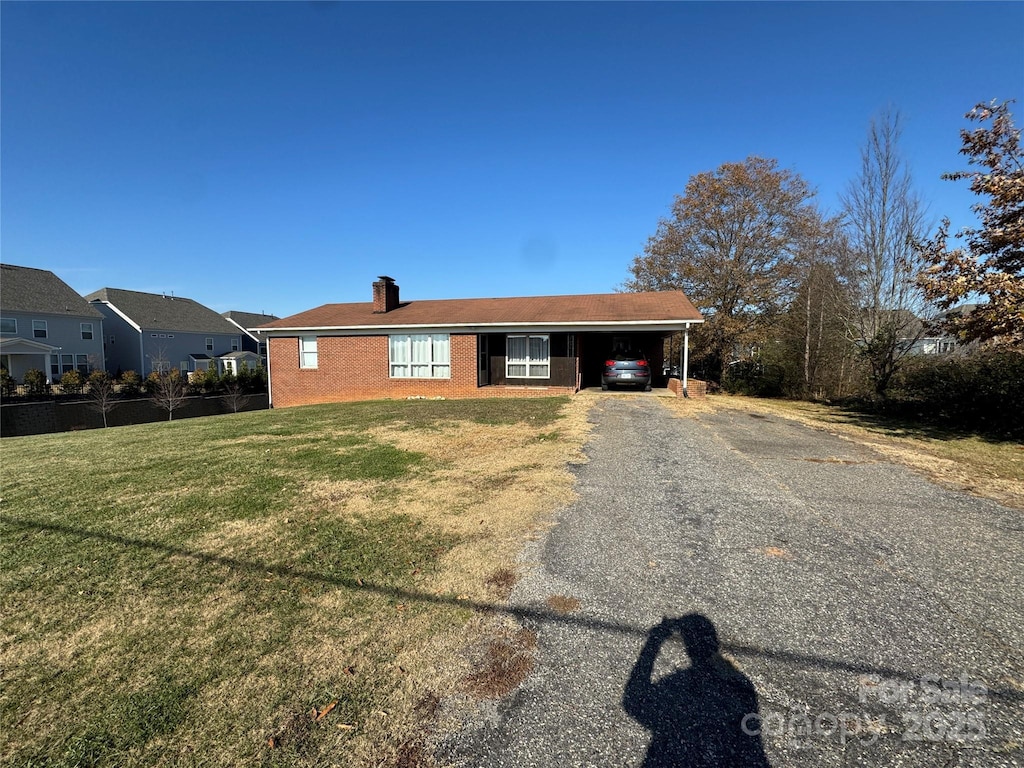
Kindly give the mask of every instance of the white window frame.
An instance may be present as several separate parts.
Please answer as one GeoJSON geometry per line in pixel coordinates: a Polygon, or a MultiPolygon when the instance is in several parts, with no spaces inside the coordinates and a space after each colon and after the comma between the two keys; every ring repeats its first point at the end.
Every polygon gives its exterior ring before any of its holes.
{"type": "Polygon", "coordinates": [[[2,317],[0,320],[0,333],[11,334],[17,334],[17,318],[9,317],[2,317]],[[3,326],[8,323],[13,325],[8,327],[10,328],[5,330],[3,326]]]}
{"type": "Polygon", "coordinates": [[[426,334],[394,334],[388,336],[389,358],[389,377],[397,379],[451,379],[451,336],[447,333],[426,334]],[[414,359],[418,350],[421,359],[414,359]]]}
{"type": "Polygon", "coordinates": [[[89,356],[86,354],[75,354],[75,367],[83,376],[88,376],[91,367],[89,363],[89,356]]]}
{"type": "Polygon", "coordinates": [[[240,341],[238,337],[233,337],[231,343],[231,351],[240,351],[240,341]]]}
{"type": "Polygon", "coordinates": [[[48,338],[48,328],[47,321],[43,320],[32,320],[33,338],[48,338]],[[41,334],[38,332],[41,331],[41,334]]]}
{"type": "MultiPolygon", "coordinates": [[[[54,353],[50,355],[51,374],[55,379],[73,370],[77,370],[76,365],[76,355],[68,353],[54,353]]],[[[79,357],[85,357],[87,363],[87,355],[82,355],[79,357]]]]}
{"type": "Polygon", "coordinates": [[[211,337],[206,337],[205,342],[206,352],[212,352],[214,348],[214,339],[211,337]]]}
{"type": "Polygon", "coordinates": [[[93,333],[93,323],[86,323],[82,322],[84,323],[80,323],[80,328],[81,336],[82,340],[91,340],[94,338],[93,333]]]}
{"type": "Polygon", "coordinates": [[[511,334],[506,337],[506,379],[551,379],[551,351],[550,334],[511,334]],[[526,339],[526,356],[513,358],[511,354],[511,343],[512,339],[526,339]],[[543,339],[547,353],[546,357],[531,358],[531,343],[532,339],[543,339]],[[517,368],[525,368],[526,374],[512,372],[513,365],[517,368]]]}
{"type": "Polygon", "coordinates": [[[300,369],[314,369],[318,368],[318,336],[302,336],[298,338],[299,360],[299,365],[300,369]]]}

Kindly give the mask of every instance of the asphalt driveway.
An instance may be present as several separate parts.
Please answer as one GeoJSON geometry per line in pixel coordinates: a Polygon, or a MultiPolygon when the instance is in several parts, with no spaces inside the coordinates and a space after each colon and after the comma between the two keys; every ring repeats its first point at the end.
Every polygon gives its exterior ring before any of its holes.
{"type": "Polygon", "coordinates": [[[579,501],[562,511],[552,532],[524,554],[526,574],[511,597],[512,608],[538,636],[534,670],[517,690],[497,702],[483,704],[458,735],[439,746],[438,761],[459,766],[880,766],[1024,766],[1024,513],[944,489],[852,442],[775,417],[728,411],[678,419],[655,398],[608,398],[595,404],[588,463],[578,468],[579,501]],[[580,607],[561,616],[550,609],[552,596],[576,599],[580,607]]]}

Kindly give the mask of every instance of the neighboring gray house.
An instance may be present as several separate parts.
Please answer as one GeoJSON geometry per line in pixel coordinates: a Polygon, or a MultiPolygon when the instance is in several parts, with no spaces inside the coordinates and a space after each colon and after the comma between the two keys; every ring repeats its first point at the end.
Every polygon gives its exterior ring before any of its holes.
{"type": "Polygon", "coordinates": [[[225,318],[243,332],[242,341],[242,350],[256,353],[264,362],[266,358],[266,338],[262,333],[253,329],[264,324],[280,319],[276,316],[272,315],[232,311],[222,313],[225,318]]]}
{"type": "Polygon", "coordinates": [[[50,271],[0,263],[0,363],[19,383],[29,369],[42,370],[51,382],[59,381],[62,374],[74,369],[86,376],[91,370],[104,368],[103,332],[103,315],[86,300],[50,271]]]}
{"type": "Polygon", "coordinates": [[[212,365],[219,371],[223,371],[222,356],[242,351],[242,334],[239,328],[214,311],[188,298],[109,288],[104,288],[85,296],[104,315],[104,343],[108,371],[115,374],[119,371],[134,370],[145,376],[158,369],[178,368],[184,373],[207,369],[212,365]]]}

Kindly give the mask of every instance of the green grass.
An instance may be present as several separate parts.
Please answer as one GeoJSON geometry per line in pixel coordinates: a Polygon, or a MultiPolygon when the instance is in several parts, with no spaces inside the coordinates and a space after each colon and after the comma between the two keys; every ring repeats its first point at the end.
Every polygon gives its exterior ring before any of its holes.
{"type": "Polygon", "coordinates": [[[0,502],[0,764],[13,766],[317,765],[344,748],[351,733],[313,724],[309,709],[336,700],[335,722],[363,723],[402,682],[392,660],[421,632],[449,632],[467,619],[468,611],[443,600],[415,600],[441,558],[460,540],[401,512],[404,483],[432,478],[441,468],[424,455],[373,438],[375,428],[430,430],[454,423],[497,425],[522,423],[539,432],[555,423],[565,399],[531,400],[385,402],[330,405],[4,440],[0,502]],[[370,507],[352,515],[308,494],[317,484],[357,484],[370,507]],[[354,674],[345,660],[359,660],[354,674]]]}

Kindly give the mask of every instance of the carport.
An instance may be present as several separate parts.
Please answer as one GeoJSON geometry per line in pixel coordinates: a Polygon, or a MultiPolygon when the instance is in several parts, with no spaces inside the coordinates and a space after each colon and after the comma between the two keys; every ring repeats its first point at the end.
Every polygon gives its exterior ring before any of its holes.
{"type": "MultiPolygon", "coordinates": [[[[633,323],[601,324],[599,330],[584,326],[572,328],[542,327],[532,332],[532,338],[541,339],[548,356],[543,361],[545,377],[531,381],[534,386],[556,386],[577,389],[600,387],[605,361],[618,349],[638,350],[645,355],[652,368],[652,388],[670,387],[665,367],[678,368],[678,383],[672,388],[677,394],[686,389],[685,375],[688,365],[688,341],[690,321],[681,321],[669,327],[662,326],[655,331],[633,323]]],[[[506,374],[509,333],[482,333],[477,336],[478,387],[502,387],[510,385],[522,385],[523,381],[511,380],[506,374]]]]}
{"type": "Polygon", "coordinates": [[[667,377],[663,374],[666,342],[673,334],[669,332],[631,332],[624,329],[616,332],[586,332],[578,334],[578,345],[581,388],[600,386],[604,363],[615,350],[623,348],[641,351],[647,358],[652,368],[652,387],[667,387],[667,377]]]}

